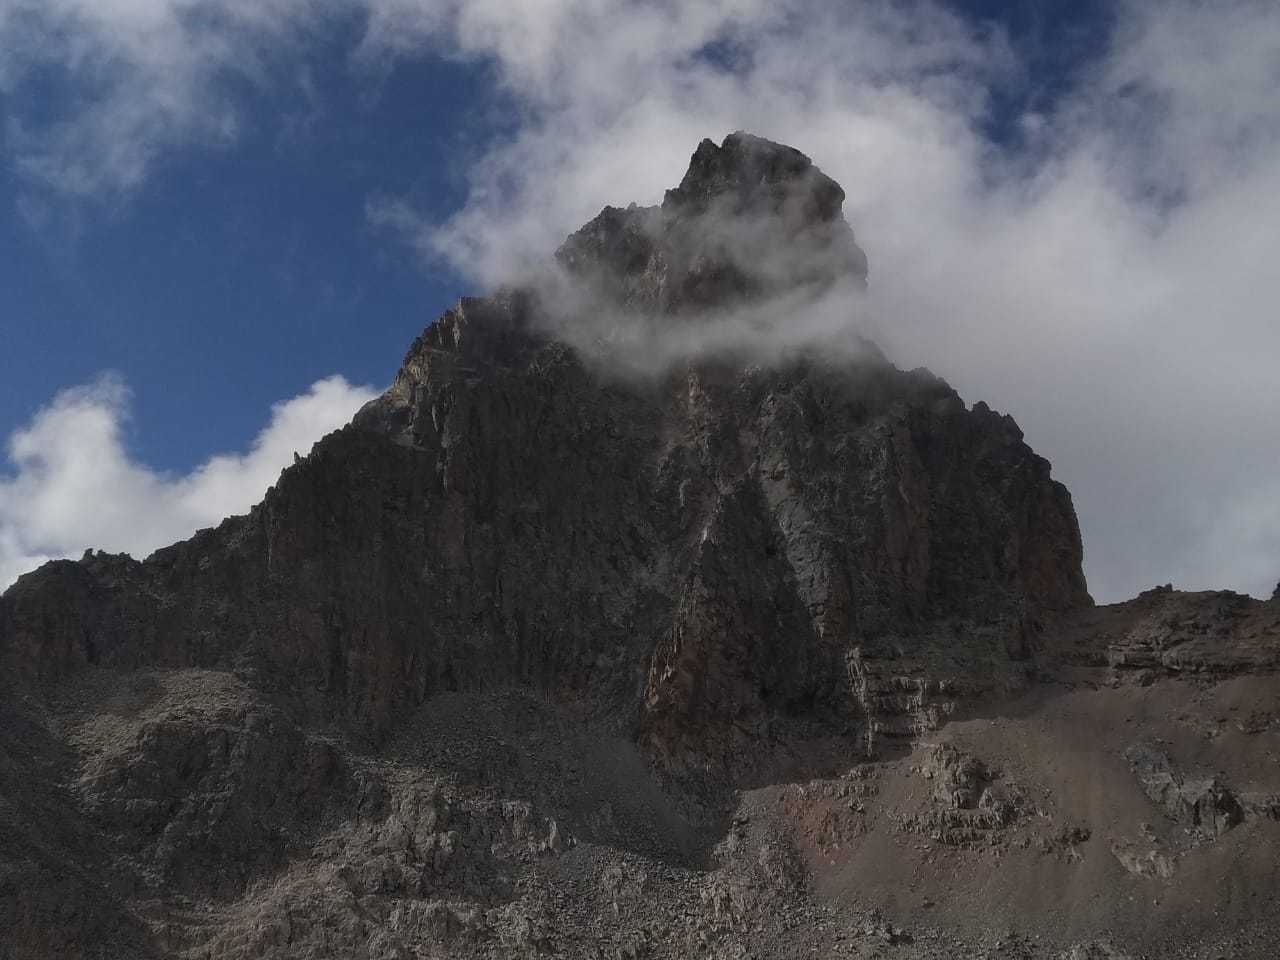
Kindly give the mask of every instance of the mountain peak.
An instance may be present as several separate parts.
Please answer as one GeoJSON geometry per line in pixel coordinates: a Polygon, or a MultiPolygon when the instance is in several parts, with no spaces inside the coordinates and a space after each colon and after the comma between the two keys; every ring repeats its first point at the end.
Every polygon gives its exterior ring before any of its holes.
{"type": "Polygon", "coordinates": [[[703,212],[718,201],[728,200],[737,209],[781,208],[797,201],[801,213],[810,221],[827,222],[840,218],[845,193],[837,182],[825,174],[804,154],[797,149],[738,130],[726,137],[720,145],[707,138],[700,143],[679,186],[666,192],[662,209],[703,212]]]}
{"type": "Polygon", "coordinates": [[[678,187],[667,191],[660,207],[608,207],[569,238],[556,254],[559,264],[571,277],[594,286],[596,293],[633,307],[660,313],[683,313],[730,307],[747,300],[758,302],[799,292],[818,296],[837,283],[859,292],[866,286],[867,260],[842,212],[844,190],[799,150],[742,132],[732,133],[718,146],[709,139],[700,142],[678,187]]]}
{"type": "Polygon", "coordinates": [[[821,304],[835,316],[824,345],[845,337],[865,271],[835,183],[796,150],[740,133],[698,146],[684,180],[659,207],[609,208],[565,243],[551,290],[517,287],[461,301],[420,334],[389,391],[284,471],[258,507],[140,561],[102,553],[46,564],[0,595],[0,957],[403,957],[510,958],[867,956],[986,958],[996,929],[1024,960],[1131,955],[1274,957],[1275,903],[1249,894],[1274,888],[1280,775],[1270,763],[1280,691],[1280,607],[1242,596],[1152,591],[1127,604],[1095,608],[1084,583],[1080,534],[1070,496],[1012,421],[923,370],[834,362],[802,330],[821,304]],[[624,342],[625,351],[667,350],[657,376],[626,378],[581,345],[610,324],[659,335],[624,342]],[[731,353],[761,325],[774,352],[731,353]],[[1079,944],[1104,926],[1120,940],[1116,950],[1079,944]],[[1223,940],[1223,916],[1250,941],[1223,940]]]}

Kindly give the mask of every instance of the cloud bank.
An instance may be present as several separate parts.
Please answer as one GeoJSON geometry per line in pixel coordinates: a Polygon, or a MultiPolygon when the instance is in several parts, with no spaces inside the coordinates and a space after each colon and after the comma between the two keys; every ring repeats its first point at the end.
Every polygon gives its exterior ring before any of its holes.
{"type": "Polygon", "coordinates": [[[679,178],[695,143],[739,128],[798,146],[845,186],[847,211],[870,262],[870,310],[896,363],[931,366],[965,395],[1011,412],[1072,491],[1081,517],[1090,587],[1100,599],[1118,599],[1157,582],[1269,593],[1280,573],[1280,465],[1273,413],[1280,408],[1280,325],[1273,320],[1280,286],[1280,109],[1280,7],[1269,0],[1130,0],[1117,5],[1109,40],[1058,99],[993,125],[993,103],[1028,82],[1028,66],[1001,32],[961,19],[935,3],[715,0],[694,4],[654,0],[329,0],[222,0],[0,0],[0,46],[41,52],[0,61],[0,90],[18,90],[30,57],[96,84],[94,98],[70,102],[58,124],[37,129],[9,124],[7,150],[31,183],[68,191],[119,189],[143,184],[149,165],[175,145],[235,136],[237,102],[227,77],[269,84],[335,16],[360,23],[350,62],[355,73],[405,57],[448,56],[483,64],[517,122],[472,159],[468,202],[444,223],[426,221],[371,183],[371,215],[482,287],[547,258],[565,236],[606,204],[655,203],[679,178]],[[59,39],[36,44],[54,25],[59,39]]]}
{"type": "Polygon", "coordinates": [[[246,453],[216,455],[183,476],[158,473],[130,457],[122,435],[129,416],[129,390],[118,377],[107,375],[90,384],[62,391],[23,428],[10,436],[7,453],[13,472],[0,471],[0,589],[45,560],[78,555],[89,547],[140,557],[233,515],[245,513],[271,486],[296,452],[305,454],[320,437],[347,422],[359,407],[376,394],[371,388],[354,386],[337,376],[318,381],[305,393],[273,406],[269,422],[246,453]]]}

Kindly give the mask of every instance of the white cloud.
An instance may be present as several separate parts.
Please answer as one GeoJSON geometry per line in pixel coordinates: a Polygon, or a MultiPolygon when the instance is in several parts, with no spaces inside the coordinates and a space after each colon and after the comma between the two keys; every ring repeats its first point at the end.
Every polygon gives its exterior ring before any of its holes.
{"type": "Polygon", "coordinates": [[[318,381],[305,393],[273,406],[270,419],[247,453],[216,455],[184,476],[161,473],[135,461],[127,451],[121,434],[129,416],[129,392],[120,378],[108,375],[91,384],[62,391],[23,428],[10,437],[8,453],[13,473],[0,473],[0,590],[22,573],[50,558],[78,555],[89,547],[141,556],[249,508],[261,498],[296,452],[305,454],[320,437],[347,422],[361,404],[375,396],[371,388],[354,386],[337,376],[318,381]]]}
{"type": "MultiPolygon", "coordinates": [[[[62,32],[25,47],[80,77],[106,79],[58,128],[8,133],[20,169],[68,189],[94,190],[141,182],[151,161],[172,144],[234,135],[235,103],[220,79],[228,72],[259,78],[274,59],[297,53],[324,18],[344,10],[369,19],[355,62],[383,68],[395,56],[445,55],[484,62],[519,119],[512,133],[472,159],[468,202],[444,223],[423,222],[393,199],[373,205],[371,212],[480,284],[491,284],[550,251],[605,203],[658,202],[701,138],[745,129],[801,147],[846,188],[848,212],[871,264],[871,306],[898,363],[933,367],[966,395],[1012,412],[1074,493],[1085,536],[1087,572],[1096,595],[1114,600],[1156,582],[1268,592],[1280,573],[1280,465],[1273,420],[1280,403],[1280,325],[1273,321],[1280,283],[1280,100],[1280,8],[1271,0],[1131,0],[1118,6],[1111,42],[1054,109],[1021,120],[1027,148],[1010,153],[983,133],[990,90],[1025,80],[1024,66],[1003,37],[967,24],[931,2],[847,4],[831,0],[648,0],[334,0],[328,3],[189,0],[0,0],[0,50],[12,55],[22,33],[59,24],[62,32]]],[[[0,57],[0,86],[13,91],[25,60],[0,57]]]]}

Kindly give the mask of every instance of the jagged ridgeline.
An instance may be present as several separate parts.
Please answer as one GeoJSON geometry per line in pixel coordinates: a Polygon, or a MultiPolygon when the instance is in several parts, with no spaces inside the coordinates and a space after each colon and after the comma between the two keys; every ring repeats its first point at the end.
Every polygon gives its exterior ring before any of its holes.
{"type": "Polygon", "coordinates": [[[1280,830],[1280,601],[1154,590],[1127,604],[1095,609],[1084,585],[1080,535],[1070,498],[1009,417],[966,402],[932,372],[897,370],[878,348],[866,313],[867,261],[842,213],[843,189],[796,150],[740,133],[698,146],[682,182],[656,207],[605,208],[543,267],[444,313],[413,343],[390,389],[287,470],[255,509],[142,560],[94,552],[26,574],[0,598],[0,958],[602,958],[1135,960],[1138,956],[1274,958],[1280,830]]]}
{"type": "MultiPolygon", "coordinates": [[[[910,706],[879,696],[881,663],[897,678],[926,645],[955,660],[953,689],[1000,679],[1033,648],[1044,614],[1086,603],[1078,528],[1068,495],[1009,418],[964,403],[944,382],[924,371],[902,372],[868,354],[856,368],[804,359],[743,369],[713,357],[676,366],[646,383],[614,377],[547,332],[547,284],[460,302],[415,341],[391,389],[290,470],[255,511],[141,562],[97,555],[49,566],[22,581],[4,600],[4,668],[16,679],[49,679],[81,665],[232,666],[309,719],[339,719],[378,738],[401,712],[438,691],[531,687],[589,701],[636,731],[668,764],[686,750],[741,765],[772,724],[796,718],[827,724],[834,731],[910,733],[921,720],[910,706]]],[[[608,209],[564,244],[558,262],[600,302],[611,298],[674,325],[698,323],[698,310],[782,300],[795,291],[866,280],[866,261],[841,213],[842,189],[796,150],[741,134],[700,145],[683,181],[658,208],[608,209]]]]}

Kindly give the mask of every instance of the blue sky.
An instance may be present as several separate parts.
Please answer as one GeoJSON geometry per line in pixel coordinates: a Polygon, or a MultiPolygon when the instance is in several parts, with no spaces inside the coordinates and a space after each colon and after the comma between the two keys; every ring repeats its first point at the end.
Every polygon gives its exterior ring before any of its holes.
{"type": "MultiPolygon", "coordinates": [[[[461,203],[463,185],[453,159],[484,133],[484,71],[431,58],[399,64],[384,77],[353,77],[345,62],[353,37],[326,48],[313,65],[310,95],[294,89],[274,96],[250,89],[240,103],[245,133],[218,148],[187,147],[163,158],[142,186],[125,194],[74,200],[40,193],[9,169],[0,180],[8,215],[0,223],[0,310],[8,343],[0,373],[0,430],[7,436],[63,387],[85,382],[107,369],[121,373],[136,393],[128,441],[137,455],[160,470],[188,470],[215,451],[243,449],[256,434],[271,403],[303,391],[320,376],[338,372],[357,383],[385,384],[411,339],[463,289],[458,277],[425,264],[410,249],[369,224],[364,210],[371,195],[412,195],[440,217],[461,203]]],[[[16,106],[40,116],[40,102],[16,106]]]]}
{"type": "Polygon", "coordinates": [[[1280,576],[1280,499],[1248,411],[1272,398],[1260,369],[1278,347],[1262,314],[1271,291],[1237,272],[1277,251],[1270,173],[1280,121],[1272,104],[1280,26],[1272,4],[1231,0],[1207,21],[1192,2],[872,4],[723,0],[691,5],[600,0],[473,0],[0,0],[0,206],[0,432],[28,453],[0,466],[0,582],[34,560],[95,546],[144,552],[225,508],[248,506],[279,467],[264,450],[307,444],[390,378],[411,339],[460,294],[481,290],[541,256],[604,203],[656,202],[699,140],[742,127],[794,143],[845,184],[850,216],[870,259],[877,317],[902,365],[929,364],[964,393],[1011,411],[1077,494],[1093,590],[1110,600],[1156,581],[1263,591],[1280,576]],[[125,535],[139,506],[122,486],[67,483],[61,474],[95,472],[169,492],[185,505],[144,537],[125,535]],[[331,406],[290,431],[272,409],[336,374],[331,406]],[[208,498],[190,483],[220,453],[243,468],[230,494],[208,498]],[[71,453],[73,415],[98,414],[107,466],[71,453]],[[110,503],[119,525],[82,521],[87,503],[110,503]],[[1221,265],[1198,253],[1200,243],[1246,247],[1221,265]],[[1177,399],[1160,394],[1171,374],[1190,384],[1177,399]],[[1206,273],[1194,292],[1181,289],[1191,266],[1206,273]],[[1187,429],[1213,434],[1212,444],[1186,443],[1187,429]]]}

